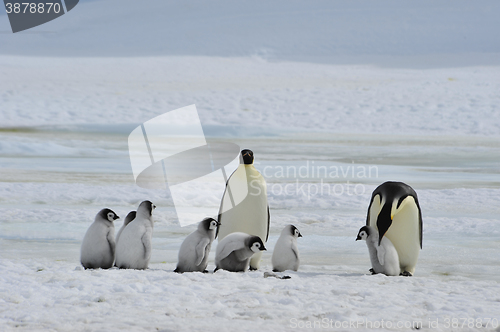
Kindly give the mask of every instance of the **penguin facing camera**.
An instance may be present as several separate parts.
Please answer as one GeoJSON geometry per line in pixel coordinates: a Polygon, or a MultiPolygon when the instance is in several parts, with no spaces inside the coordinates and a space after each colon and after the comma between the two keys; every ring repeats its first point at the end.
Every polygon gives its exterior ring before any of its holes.
{"type": "Polygon", "coordinates": [[[373,192],[368,210],[366,225],[374,227],[378,232],[378,245],[380,245],[383,237],[387,237],[391,241],[398,253],[401,274],[405,276],[413,276],[418,258],[419,252],[422,247],[422,239],[423,227],[422,216],[416,192],[411,187],[404,183],[400,182],[385,182],[376,188],[373,192]]]}
{"type": "MultiPolygon", "coordinates": [[[[240,165],[232,174],[227,182],[225,191],[221,203],[218,217],[219,225],[217,237],[222,240],[231,233],[240,232],[256,235],[262,239],[263,243],[267,242],[269,234],[270,218],[269,207],[267,197],[267,188],[266,181],[257,169],[253,166],[254,156],[251,150],[245,149],[241,151],[240,160],[240,165]],[[231,191],[238,191],[238,188],[243,188],[248,193],[244,199],[238,204],[232,208],[225,211],[223,204],[231,201],[229,196],[231,191]]],[[[258,252],[251,258],[250,265],[250,270],[257,270],[260,265],[262,252],[258,252]]]]}
{"type": "Polygon", "coordinates": [[[266,249],[263,242],[260,237],[240,232],[235,232],[226,236],[224,239],[220,240],[217,246],[215,261],[216,267],[214,271],[215,272],[220,269],[223,269],[232,272],[245,272],[249,269],[250,260],[254,254],[260,253],[266,249]]]}
{"type": "Polygon", "coordinates": [[[156,207],[151,201],[142,201],[137,210],[135,219],[123,229],[116,247],[116,266],[121,269],[147,269],[151,257],[152,247],[153,222],[152,215],[153,211],[156,207]]]}
{"type": "Polygon", "coordinates": [[[297,238],[302,236],[298,229],[293,225],[287,225],[282,231],[280,236],[274,248],[272,259],[273,272],[282,272],[286,270],[290,270],[297,271],[299,267],[300,263],[299,253],[297,245],[297,238]]]}
{"type": "Polygon", "coordinates": [[[87,231],[82,242],[80,259],[82,266],[86,269],[98,269],[96,268],[108,269],[112,267],[115,257],[115,238],[114,234],[115,230],[114,225],[114,221],[120,217],[112,210],[105,208],[100,211],[96,216],[94,221],[90,226],[87,231]]]}
{"type": "Polygon", "coordinates": [[[372,265],[370,271],[374,274],[382,273],[388,276],[400,276],[400,270],[398,253],[390,240],[386,237],[382,237],[380,244],[378,244],[379,240],[379,236],[378,232],[374,227],[368,226],[363,226],[359,231],[356,240],[365,240],[369,251],[370,260],[372,265]]]}
{"type": "Polygon", "coordinates": [[[178,255],[178,263],[174,272],[180,273],[189,272],[208,272],[206,268],[208,264],[208,258],[212,243],[214,241],[217,228],[219,226],[219,222],[212,218],[204,218],[199,224],[197,229],[186,237],[181,246],[178,255]]]}

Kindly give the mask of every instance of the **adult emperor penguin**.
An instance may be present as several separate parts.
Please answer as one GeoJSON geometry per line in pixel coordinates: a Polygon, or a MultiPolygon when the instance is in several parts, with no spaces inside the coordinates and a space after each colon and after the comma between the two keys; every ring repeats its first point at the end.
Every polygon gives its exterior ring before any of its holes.
{"type": "Polygon", "coordinates": [[[368,210],[366,225],[376,228],[379,234],[378,244],[380,245],[382,239],[385,235],[392,242],[398,253],[401,272],[402,275],[409,276],[413,275],[418,258],[419,251],[422,247],[422,235],[423,227],[421,211],[416,193],[411,187],[404,183],[400,182],[385,182],[376,188],[373,192],[368,210]]]}
{"type": "Polygon", "coordinates": [[[100,268],[107,269],[112,267],[115,257],[115,251],[114,220],[120,218],[112,210],[105,208],[100,211],[96,216],[94,221],[88,229],[84,237],[81,248],[81,264],[85,269],[94,268],[100,268]]]}
{"type": "Polygon", "coordinates": [[[153,211],[156,207],[151,201],[142,201],[137,210],[136,217],[129,225],[127,225],[121,234],[116,249],[116,266],[120,268],[141,269],[147,269],[151,257],[152,247],[153,222],[152,215],[153,211]]]}
{"type": "Polygon", "coordinates": [[[191,272],[207,272],[206,268],[208,264],[208,256],[215,237],[216,230],[219,224],[214,218],[206,218],[199,223],[197,230],[188,235],[181,245],[178,256],[178,261],[177,268],[173,271],[178,273],[191,272]]]}
{"type": "Polygon", "coordinates": [[[117,244],[119,239],[119,238],[125,227],[131,222],[135,219],[136,215],[136,211],[132,211],[128,213],[124,220],[124,222],[122,226],[118,232],[115,240],[117,244]]]}
{"type": "MultiPolygon", "coordinates": [[[[267,189],[266,182],[262,175],[256,170],[253,164],[254,160],[254,156],[251,150],[246,149],[241,151],[239,167],[234,171],[227,182],[226,187],[221,203],[218,218],[220,225],[218,229],[218,233],[219,241],[223,239],[229,234],[236,232],[241,232],[258,236],[266,243],[269,235],[270,219],[269,207],[267,199],[267,189]],[[243,187],[244,192],[248,191],[246,197],[238,204],[232,208],[225,210],[225,204],[233,201],[232,197],[227,197],[237,191],[241,192],[243,187]]],[[[250,269],[253,270],[259,269],[262,253],[258,252],[252,258],[250,262],[250,269]]]]}
{"type": "Polygon", "coordinates": [[[217,246],[215,260],[216,268],[214,272],[219,269],[223,269],[232,272],[246,272],[248,269],[251,257],[255,254],[257,254],[266,249],[263,242],[260,237],[240,232],[234,232],[225,237],[224,239],[220,240],[217,246]]]}
{"type": "Polygon", "coordinates": [[[392,243],[387,237],[383,237],[379,246],[379,238],[377,230],[373,227],[369,226],[363,226],[359,231],[356,240],[365,240],[369,251],[370,259],[372,266],[371,272],[374,274],[382,273],[388,276],[399,276],[400,274],[399,258],[396,250],[392,243]]]}
{"type": "Polygon", "coordinates": [[[273,272],[282,272],[286,270],[290,270],[297,271],[300,264],[299,254],[297,244],[297,238],[302,236],[298,229],[293,225],[287,225],[282,231],[280,236],[274,248],[272,259],[273,272]]]}

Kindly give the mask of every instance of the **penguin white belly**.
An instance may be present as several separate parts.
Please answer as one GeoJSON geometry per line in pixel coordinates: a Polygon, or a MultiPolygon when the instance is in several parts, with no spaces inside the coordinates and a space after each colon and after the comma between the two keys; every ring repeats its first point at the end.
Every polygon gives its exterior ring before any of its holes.
{"type": "MultiPolygon", "coordinates": [[[[236,188],[242,186],[248,186],[248,194],[240,203],[231,209],[222,213],[219,220],[221,224],[219,228],[219,241],[229,234],[236,232],[241,232],[253,235],[259,236],[265,244],[268,231],[268,212],[267,189],[266,182],[260,173],[251,165],[240,165],[236,171],[232,174],[228,184],[229,188],[236,188]]],[[[260,263],[262,253],[259,252],[252,256],[250,263],[251,267],[257,269],[260,263]]],[[[227,204],[229,198],[227,189],[223,199],[223,204],[227,204]]]]}
{"type": "Polygon", "coordinates": [[[276,244],[272,257],[272,261],[273,271],[277,272],[281,272],[286,270],[290,270],[297,271],[300,263],[300,260],[298,256],[292,249],[294,246],[296,249],[296,245],[291,238],[282,239],[280,238],[276,244]]]}
{"type": "Polygon", "coordinates": [[[114,232],[114,228],[109,228],[99,223],[93,223],[89,228],[84,237],[81,248],[81,262],[85,267],[98,268],[110,268],[114,261],[114,257],[112,253],[110,245],[107,236],[109,231],[114,232]]]}
{"type": "Polygon", "coordinates": [[[401,272],[407,271],[413,274],[414,273],[420,250],[419,210],[414,202],[411,204],[407,204],[395,215],[391,225],[385,235],[393,244],[397,251],[399,258],[401,272]]]}
{"type": "Polygon", "coordinates": [[[151,257],[146,257],[146,251],[142,239],[144,235],[148,236],[146,227],[140,224],[135,224],[132,222],[123,230],[116,248],[116,265],[120,268],[145,269],[148,267],[149,259],[151,257]]]}

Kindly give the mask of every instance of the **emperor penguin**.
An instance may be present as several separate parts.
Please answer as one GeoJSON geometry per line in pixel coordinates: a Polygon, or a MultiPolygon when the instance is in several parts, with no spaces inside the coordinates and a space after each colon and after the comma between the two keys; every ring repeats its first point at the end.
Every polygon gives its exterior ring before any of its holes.
{"type": "Polygon", "coordinates": [[[300,261],[298,249],[297,244],[297,238],[302,236],[298,229],[293,225],[287,225],[282,231],[280,236],[274,248],[272,259],[273,272],[282,272],[286,270],[290,270],[297,271],[300,265],[300,261]]]}
{"type": "Polygon", "coordinates": [[[380,246],[383,236],[387,237],[392,243],[398,252],[401,274],[405,276],[413,276],[418,258],[419,252],[422,247],[422,239],[423,229],[422,216],[416,192],[407,184],[400,182],[385,182],[376,188],[372,194],[367,216],[366,225],[374,227],[378,232],[378,243],[380,246]]]}
{"type": "Polygon", "coordinates": [[[139,206],[136,213],[136,218],[128,225],[124,229],[120,236],[116,249],[116,265],[118,268],[141,269],[147,269],[151,257],[152,247],[153,222],[152,215],[153,211],[156,207],[151,201],[142,201],[139,206]]]}
{"type": "Polygon", "coordinates": [[[80,258],[82,266],[86,269],[94,269],[99,268],[108,269],[112,267],[115,257],[115,250],[114,221],[120,217],[113,211],[107,208],[100,211],[96,216],[94,221],[88,229],[84,237],[81,248],[81,256],[80,258]]]}
{"type": "Polygon", "coordinates": [[[216,230],[219,224],[214,218],[204,218],[199,224],[197,229],[186,237],[181,246],[178,255],[178,261],[177,268],[173,271],[178,273],[191,272],[207,272],[206,268],[208,264],[208,256],[215,237],[216,230]]]}
{"type": "Polygon", "coordinates": [[[365,240],[369,251],[370,259],[372,266],[371,272],[374,274],[382,273],[388,276],[400,276],[400,269],[398,253],[392,243],[387,237],[383,237],[379,246],[379,237],[378,232],[374,227],[368,226],[363,226],[359,231],[356,240],[365,240]]]}
{"type": "MultiPolygon", "coordinates": [[[[257,169],[253,166],[254,156],[251,150],[245,149],[241,151],[239,167],[234,171],[227,182],[226,187],[221,203],[218,218],[220,225],[218,229],[218,235],[219,241],[223,239],[229,234],[236,232],[241,232],[254,235],[259,237],[266,243],[269,235],[270,219],[269,207],[267,197],[267,190],[266,181],[257,169]],[[231,192],[241,191],[241,188],[248,192],[245,198],[238,204],[232,208],[225,210],[224,204],[232,201],[231,192]]],[[[252,258],[250,262],[250,269],[255,270],[259,269],[262,252],[257,252],[252,258]]]]}
{"type": "Polygon", "coordinates": [[[136,215],[136,211],[132,211],[128,213],[124,220],[124,222],[122,226],[118,232],[116,236],[115,242],[118,243],[119,238],[122,232],[127,225],[135,219],[136,215]]]}
{"type": "Polygon", "coordinates": [[[218,242],[215,260],[216,267],[214,272],[219,269],[223,269],[232,272],[246,272],[248,269],[251,257],[256,254],[266,249],[263,242],[260,237],[240,232],[235,232],[228,235],[218,242]]]}

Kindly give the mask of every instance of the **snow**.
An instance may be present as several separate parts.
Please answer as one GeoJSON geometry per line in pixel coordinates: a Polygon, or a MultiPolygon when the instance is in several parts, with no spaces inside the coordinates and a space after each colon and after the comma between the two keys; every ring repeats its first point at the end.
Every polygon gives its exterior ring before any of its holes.
{"type": "Polygon", "coordinates": [[[142,123],[167,111],[195,103],[207,135],[246,135],[265,134],[304,131],[325,132],[448,135],[472,135],[491,136],[500,134],[499,89],[500,67],[478,67],[418,70],[414,69],[393,69],[365,66],[343,66],[288,62],[272,63],[249,58],[176,57],[158,58],[38,58],[0,56],[0,74],[6,78],[0,81],[3,125],[7,127],[80,124],[106,126],[112,123],[122,124],[123,128],[130,129],[126,125],[142,123]],[[42,107],[44,112],[32,112],[42,107]]]}
{"type": "MultiPolygon", "coordinates": [[[[237,3],[225,1],[193,2],[108,0],[80,2],[69,14],[29,31],[11,35],[6,15],[0,12],[0,283],[0,324],[2,331],[25,330],[83,331],[90,330],[233,331],[348,330],[409,330],[419,323],[426,330],[498,330],[500,306],[499,250],[500,144],[500,42],[498,34],[500,3],[486,0],[479,6],[466,1],[379,2],[321,1],[306,4],[296,1],[237,3]],[[162,113],[196,103],[205,135],[213,141],[230,141],[255,152],[256,168],[266,177],[272,220],[270,237],[259,272],[174,273],[180,243],[197,226],[179,227],[169,191],[143,189],[134,184],[126,137],[136,126],[162,113]],[[366,244],[353,241],[364,222],[371,193],[378,184],[390,180],[404,181],[417,190],[424,221],[424,242],[414,277],[369,276],[369,259],[366,244]],[[122,217],[114,226],[118,231],[126,214],[146,198],[156,203],[152,258],[149,270],[82,270],[79,261],[80,242],[99,209],[110,207],[122,217]],[[264,278],[271,269],[272,250],[284,225],[295,224],[304,237],[297,240],[302,262],[298,272],[279,273],[292,279],[264,278]]],[[[214,191],[212,196],[187,188],[185,206],[205,216],[216,216],[219,194],[210,182],[202,188],[214,191]]],[[[215,242],[207,266],[214,269],[215,242]]]]}

